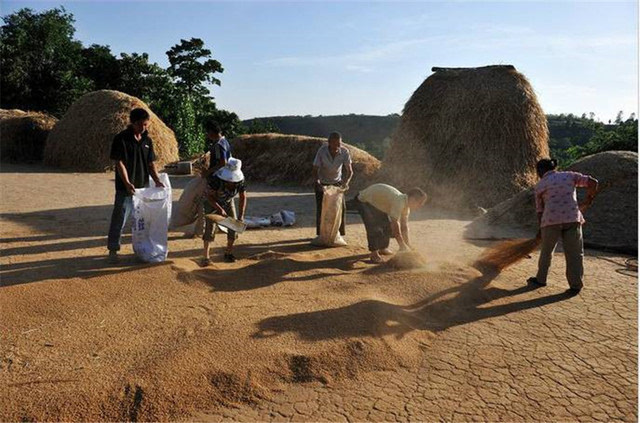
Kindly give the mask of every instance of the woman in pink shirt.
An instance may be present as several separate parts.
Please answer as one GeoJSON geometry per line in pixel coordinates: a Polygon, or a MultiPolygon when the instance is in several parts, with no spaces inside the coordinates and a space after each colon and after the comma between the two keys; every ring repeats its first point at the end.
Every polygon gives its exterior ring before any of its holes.
{"type": "Polygon", "coordinates": [[[583,260],[584,252],[583,245],[582,226],[585,222],[582,212],[590,205],[597,191],[598,181],[592,177],[575,172],[563,171],[556,171],[557,163],[556,159],[542,159],[536,164],[537,173],[540,179],[535,188],[535,201],[540,229],[538,235],[541,239],[541,249],[536,277],[529,278],[527,282],[545,287],[547,283],[547,276],[553,253],[559,240],[562,239],[566,265],[566,276],[572,293],[577,293],[583,288],[583,260]],[[587,188],[587,197],[581,205],[577,203],[576,187],[582,187],[587,188]]]}

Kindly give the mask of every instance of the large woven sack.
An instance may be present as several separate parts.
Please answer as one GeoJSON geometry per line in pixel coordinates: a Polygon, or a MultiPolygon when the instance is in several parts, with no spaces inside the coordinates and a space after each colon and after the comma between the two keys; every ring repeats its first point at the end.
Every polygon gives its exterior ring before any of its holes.
{"type": "Polygon", "coordinates": [[[185,187],[181,196],[176,205],[172,215],[171,227],[175,228],[191,224],[196,221],[206,185],[206,180],[200,176],[196,176],[185,187]]]}
{"type": "Polygon", "coordinates": [[[320,227],[320,234],[312,242],[313,245],[322,246],[342,246],[347,244],[338,233],[341,222],[344,193],[344,189],[336,186],[323,186],[323,196],[320,227]]]}

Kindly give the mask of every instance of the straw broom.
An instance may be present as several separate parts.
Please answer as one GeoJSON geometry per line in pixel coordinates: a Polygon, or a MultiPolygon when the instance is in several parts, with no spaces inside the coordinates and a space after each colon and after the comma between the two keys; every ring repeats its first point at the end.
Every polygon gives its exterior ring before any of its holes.
{"type": "Polygon", "coordinates": [[[542,238],[538,237],[530,239],[524,239],[506,240],[485,251],[475,263],[476,267],[488,268],[492,268],[500,271],[530,255],[540,244],[542,238]]]}

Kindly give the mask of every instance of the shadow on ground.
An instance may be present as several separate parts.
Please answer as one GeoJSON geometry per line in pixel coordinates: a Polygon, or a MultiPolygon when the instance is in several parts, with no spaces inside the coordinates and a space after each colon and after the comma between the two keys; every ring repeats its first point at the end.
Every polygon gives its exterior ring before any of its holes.
{"type": "Polygon", "coordinates": [[[287,252],[306,252],[318,250],[307,242],[297,242],[293,243],[282,243],[251,245],[245,245],[238,251],[252,251],[256,254],[265,253],[285,254],[284,256],[264,259],[240,268],[228,269],[220,269],[204,268],[182,274],[189,278],[195,278],[207,284],[215,291],[226,291],[231,292],[252,290],[267,287],[280,282],[304,282],[327,277],[346,274],[353,270],[355,263],[368,257],[368,254],[336,257],[325,259],[305,261],[287,256],[287,252]],[[295,276],[295,274],[304,272],[308,274],[295,276]]]}
{"type": "Polygon", "coordinates": [[[253,336],[257,338],[270,337],[289,332],[296,333],[301,339],[309,341],[318,341],[337,338],[395,336],[400,338],[415,330],[442,331],[452,327],[542,306],[571,298],[575,294],[564,292],[492,306],[485,306],[495,300],[508,297],[514,297],[535,290],[533,286],[527,285],[511,290],[507,290],[488,286],[498,273],[486,271],[481,276],[474,278],[463,284],[439,292],[413,304],[399,305],[377,300],[367,300],[343,307],[325,310],[272,317],[262,320],[258,325],[257,331],[253,336]]]}

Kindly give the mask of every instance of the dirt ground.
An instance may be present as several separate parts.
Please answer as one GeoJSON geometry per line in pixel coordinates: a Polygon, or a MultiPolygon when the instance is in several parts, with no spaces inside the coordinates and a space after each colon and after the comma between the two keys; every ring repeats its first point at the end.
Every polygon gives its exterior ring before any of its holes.
{"type": "MultiPolygon", "coordinates": [[[[314,196],[302,189],[249,185],[249,215],[267,215],[284,208],[296,211],[298,220],[294,227],[251,230],[239,237],[236,264],[221,263],[222,236],[215,240],[212,267],[200,268],[201,241],[171,231],[169,261],[156,265],[138,263],[133,256],[129,236],[124,236],[123,262],[116,266],[106,264],[106,236],[113,200],[113,174],[60,173],[41,167],[2,164],[0,232],[0,421],[196,420],[277,421],[637,421],[637,273],[624,266],[627,257],[586,250],[586,288],[577,296],[568,295],[561,252],[556,254],[547,288],[532,289],[524,281],[535,272],[537,253],[498,275],[481,273],[470,265],[490,242],[467,243],[461,237],[468,220],[428,209],[412,216],[411,227],[414,243],[428,262],[425,268],[406,272],[368,263],[364,228],[357,215],[348,215],[347,248],[319,249],[308,245],[314,234],[314,196]]],[[[174,201],[188,181],[187,177],[172,177],[174,201]]]]}

